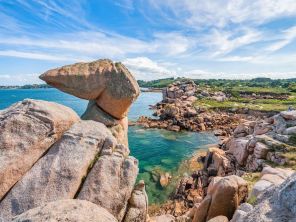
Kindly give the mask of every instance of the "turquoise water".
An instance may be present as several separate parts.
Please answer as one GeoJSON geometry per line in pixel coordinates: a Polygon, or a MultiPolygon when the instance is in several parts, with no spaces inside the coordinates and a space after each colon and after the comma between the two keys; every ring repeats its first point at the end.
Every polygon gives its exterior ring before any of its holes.
{"type": "MultiPolygon", "coordinates": [[[[174,188],[172,185],[165,188],[161,188],[154,175],[160,172],[170,172],[173,176],[176,172],[180,163],[198,149],[207,145],[212,144],[217,142],[217,138],[211,133],[176,132],[172,132],[164,130],[154,129],[145,129],[135,126],[129,127],[129,142],[131,153],[134,156],[140,161],[139,169],[140,167],[139,179],[144,179],[146,183],[149,200],[150,203],[159,203],[165,201],[174,188]]],[[[0,90],[0,109],[3,109],[18,101],[28,98],[52,101],[63,104],[72,108],[80,115],[83,113],[87,105],[87,101],[79,99],[75,97],[61,92],[56,89],[30,89],[18,90],[0,90]]],[[[141,94],[134,104],[132,106],[129,113],[129,120],[136,120],[140,115],[151,116],[153,111],[149,109],[149,105],[154,104],[161,100],[161,93],[150,92],[146,92],[141,94]]]]}

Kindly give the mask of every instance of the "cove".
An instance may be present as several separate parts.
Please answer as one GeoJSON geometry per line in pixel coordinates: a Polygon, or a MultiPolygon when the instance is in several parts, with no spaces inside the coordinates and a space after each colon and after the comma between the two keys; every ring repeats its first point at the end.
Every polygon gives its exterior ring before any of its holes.
{"type": "MultiPolygon", "coordinates": [[[[159,129],[146,129],[136,126],[131,126],[128,133],[129,139],[129,144],[132,156],[136,157],[139,161],[139,173],[138,180],[145,179],[147,193],[149,198],[149,203],[161,203],[168,199],[169,195],[174,191],[174,182],[165,188],[161,187],[155,177],[155,172],[169,172],[174,178],[178,175],[177,171],[181,163],[199,149],[205,148],[206,146],[217,142],[217,138],[211,133],[175,132],[159,129]]],[[[0,90],[0,109],[6,108],[16,102],[27,98],[38,99],[56,102],[70,107],[80,115],[83,113],[87,105],[87,101],[79,99],[73,96],[64,93],[56,89],[51,88],[49,89],[20,89],[0,90]]],[[[151,92],[146,92],[141,94],[132,106],[129,113],[129,119],[135,121],[140,115],[152,116],[153,111],[149,109],[149,105],[152,105],[160,101],[162,96],[161,93],[151,92]]]]}

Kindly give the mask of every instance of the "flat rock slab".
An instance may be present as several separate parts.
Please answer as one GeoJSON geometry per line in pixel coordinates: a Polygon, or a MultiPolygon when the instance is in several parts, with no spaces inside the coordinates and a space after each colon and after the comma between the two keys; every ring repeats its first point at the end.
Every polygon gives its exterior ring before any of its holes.
{"type": "Polygon", "coordinates": [[[54,144],[46,155],[41,158],[32,168],[9,192],[5,197],[0,204],[0,211],[5,220],[8,221],[14,216],[18,215],[28,210],[39,206],[45,203],[58,200],[73,198],[79,189],[80,186],[83,179],[87,174],[89,168],[96,159],[107,137],[112,137],[111,133],[103,124],[92,121],[82,121],[73,125],[71,129],[64,134],[59,141],[54,144]]]}
{"type": "Polygon", "coordinates": [[[108,211],[90,202],[82,200],[62,200],[58,201],[52,202],[30,210],[20,215],[13,219],[13,222],[58,222],[56,221],[63,222],[118,222],[108,211]]]}
{"type": "Polygon", "coordinates": [[[121,145],[116,145],[115,141],[110,140],[105,142],[102,152],[100,157],[91,170],[86,179],[77,198],[90,201],[106,209],[120,221],[122,220],[126,211],[127,203],[132,193],[138,172],[138,162],[135,158],[127,156],[129,152],[125,146],[121,145]]]}
{"type": "Polygon", "coordinates": [[[0,200],[8,191],[32,166],[64,132],[70,128],[75,123],[79,121],[79,118],[73,110],[67,107],[51,102],[37,100],[27,99],[26,100],[19,102],[4,110],[0,111],[0,200]]]}
{"type": "Polygon", "coordinates": [[[98,106],[106,112],[116,118],[120,119],[126,116],[129,108],[133,101],[138,97],[140,90],[136,80],[124,65],[120,63],[114,63],[110,60],[99,60],[88,63],[77,63],[50,70],[40,76],[41,79],[45,81],[50,85],[68,93],[83,99],[91,100],[95,100],[98,106]]]}
{"type": "Polygon", "coordinates": [[[296,120],[296,110],[291,110],[293,111],[284,111],[280,112],[280,115],[287,120],[296,120]]]}

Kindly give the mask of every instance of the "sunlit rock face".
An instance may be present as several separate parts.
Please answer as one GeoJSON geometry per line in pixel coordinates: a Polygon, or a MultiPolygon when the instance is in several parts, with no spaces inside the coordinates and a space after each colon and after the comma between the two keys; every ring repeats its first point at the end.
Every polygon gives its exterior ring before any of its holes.
{"type": "Polygon", "coordinates": [[[0,200],[10,189],[32,166],[48,149],[51,145],[59,139],[65,131],[69,129],[73,124],[79,121],[79,118],[73,110],[65,106],[50,102],[38,100],[26,99],[26,100],[16,103],[10,107],[0,112],[0,200]]]}
{"type": "Polygon", "coordinates": [[[41,75],[40,78],[45,81],[50,85],[63,91],[83,99],[91,100],[95,100],[98,106],[103,110],[112,116],[118,119],[124,118],[127,114],[129,107],[138,96],[140,91],[137,82],[132,75],[124,65],[120,63],[114,63],[110,60],[105,59],[87,63],[77,63],[50,70],[41,75]]]}

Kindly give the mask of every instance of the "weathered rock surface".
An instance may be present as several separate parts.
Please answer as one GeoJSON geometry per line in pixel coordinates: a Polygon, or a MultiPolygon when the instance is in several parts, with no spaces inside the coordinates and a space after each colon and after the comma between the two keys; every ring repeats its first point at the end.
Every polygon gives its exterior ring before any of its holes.
{"type": "Polygon", "coordinates": [[[252,205],[248,203],[243,203],[245,204],[240,205],[238,209],[235,212],[231,221],[232,222],[243,222],[243,218],[247,215],[247,213],[253,210],[253,206],[252,205]]]}
{"type": "Polygon", "coordinates": [[[149,222],[175,222],[175,217],[171,215],[167,214],[166,215],[162,215],[154,217],[151,218],[149,222]]]}
{"type": "Polygon", "coordinates": [[[133,189],[132,195],[128,202],[128,209],[125,215],[124,222],[146,222],[148,213],[148,198],[145,189],[145,184],[143,180],[141,180],[137,186],[133,189]]]}
{"type": "Polygon", "coordinates": [[[128,119],[129,118],[125,117],[121,119],[120,120],[116,119],[107,113],[105,112],[100,108],[98,106],[94,100],[90,100],[87,109],[83,115],[82,114],[81,119],[86,120],[92,120],[103,123],[105,125],[110,129],[114,137],[117,139],[118,143],[125,144],[123,145],[128,146],[128,119]]]}
{"type": "Polygon", "coordinates": [[[251,195],[253,196],[257,196],[262,193],[266,190],[272,186],[281,184],[289,177],[294,173],[296,172],[290,169],[274,168],[268,166],[264,168],[263,169],[261,173],[261,177],[259,181],[254,184],[251,195]]]}
{"type": "Polygon", "coordinates": [[[113,139],[108,138],[105,142],[103,149],[99,158],[87,176],[85,181],[77,197],[79,199],[87,200],[96,204],[106,209],[120,221],[122,220],[126,211],[128,201],[131,196],[138,172],[138,161],[132,157],[128,157],[129,152],[128,148],[123,145],[119,144],[113,139]]]}
{"type": "Polygon", "coordinates": [[[234,138],[230,140],[227,145],[229,148],[229,153],[233,154],[237,161],[239,165],[245,165],[249,154],[247,147],[249,140],[244,138],[234,138]]]}
{"type": "Polygon", "coordinates": [[[64,222],[119,222],[108,211],[103,208],[96,205],[90,202],[82,200],[61,200],[59,201],[51,202],[30,210],[14,218],[13,222],[64,222]]]}
{"type": "Polygon", "coordinates": [[[73,110],[67,107],[55,103],[37,100],[27,99],[25,101],[19,102],[4,110],[0,111],[0,195],[0,200],[4,196],[9,189],[17,182],[48,149],[63,133],[71,127],[71,125],[79,121],[79,118],[73,110]]]}
{"type": "Polygon", "coordinates": [[[209,220],[208,222],[229,222],[228,218],[224,216],[218,216],[216,217],[215,217],[209,220]]]}
{"type": "Polygon", "coordinates": [[[296,221],[296,210],[295,206],[296,190],[296,174],[294,174],[284,181],[281,185],[277,186],[273,186],[264,191],[262,194],[258,196],[256,203],[253,209],[240,217],[240,220],[232,220],[232,222],[255,222],[253,221],[260,222],[272,222],[276,221],[289,222],[296,221]]]}
{"type": "MultiPolygon", "coordinates": [[[[75,124],[63,135],[59,141],[54,144],[46,155],[42,157],[8,193],[0,204],[0,211],[3,217],[8,220],[13,216],[17,215],[48,202],[64,199],[74,198],[80,186],[82,180],[87,174],[88,169],[95,160],[105,142],[107,137],[113,138],[109,130],[103,124],[92,121],[82,121],[75,124]]],[[[109,184],[101,184],[101,189],[106,188],[103,186],[110,186],[109,184]]],[[[112,179],[105,177],[106,183],[112,179]]],[[[123,189],[127,183],[122,183],[123,189]]],[[[118,180],[117,175],[112,178],[118,180]]],[[[118,187],[113,192],[119,191],[118,187]]],[[[110,195],[110,190],[109,192],[104,195],[110,195]]],[[[97,171],[107,169],[96,169],[97,171]]],[[[116,206],[115,200],[112,200],[116,206]]],[[[131,179],[127,177],[126,180],[131,179]]],[[[114,170],[115,166],[111,169],[114,170]]]]}
{"type": "Polygon", "coordinates": [[[238,208],[239,204],[245,201],[247,197],[248,191],[248,186],[246,182],[241,178],[234,175],[224,177],[215,177],[215,181],[214,179],[209,186],[207,195],[196,210],[193,220],[193,222],[204,222],[209,220],[217,216],[225,216],[229,219],[231,219],[236,209],[238,208]]]}
{"type": "Polygon", "coordinates": [[[294,111],[284,111],[280,112],[280,115],[287,120],[296,120],[296,110],[292,110],[294,111]]]}
{"type": "Polygon", "coordinates": [[[40,76],[40,78],[49,84],[65,92],[83,99],[92,100],[96,100],[97,105],[103,110],[115,118],[120,119],[126,116],[129,108],[132,103],[137,97],[140,91],[137,82],[125,66],[120,63],[113,63],[112,61],[104,59],[106,60],[99,60],[88,63],[78,63],[71,65],[64,66],[59,68],[50,70],[40,76]]]}

